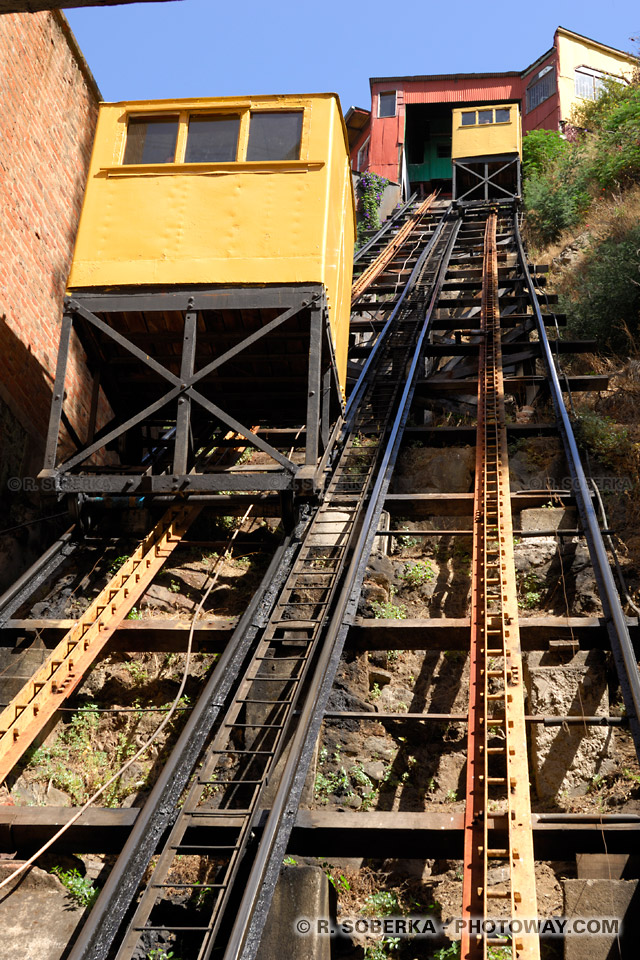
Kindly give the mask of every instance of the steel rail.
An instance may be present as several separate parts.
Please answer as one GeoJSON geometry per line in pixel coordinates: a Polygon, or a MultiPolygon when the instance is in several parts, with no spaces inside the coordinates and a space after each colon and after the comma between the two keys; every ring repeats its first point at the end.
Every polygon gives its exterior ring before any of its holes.
{"type": "Polygon", "coordinates": [[[235,630],[204,690],[194,706],[175,746],[148,798],[69,955],[68,960],[102,960],[106,957],[127,909],[131,903],[141,880],[162,835],[174,817],[176,806],[244,662],[260,628],[264,626],[276,600],[278,592],[292,565],[308,521],[304,521],[277,549],[259,587],[237,625],[235,630]]]}
{"type": "Polygon", "coordinates": [[[425,214],[429,211],[437,196],[437,191],[433,191],[408,217],[406,221],[384,249],[352,284],[352,303],[364,295],[377,278],[384,272],[411,233],[416,229],[425,214]]]}
{"type": "MultiPolygon", "coordinates": [[[[364,517],[353,550],[351,562],[330,620],[312,680],[309,696],[305,702],[273,803],[262,836],[260,846],[255,858],[222,960],[252,960],[255,956],[288,839],[293,825],[313,746],[317,738],[349,623],[353,618],[364,575],[366,564],[384,504],[384,500],[408,415],[425,341],[460,225],[459,219],[453,228],[440,263],[430,302],[416,344],[411,363],[364,517]]],[[[213,948],[212,943],[204,958],[208,958],[213,948]]]]}
{"type": "Polygon", "coordinates": [[[413,193],[409,199],[400,207],[385,221],[377,232],[358,250],[353,259],[354,265],[358,263],[362,256],[369,251],[374,244],[385,236],[390,230],[410,209],[412,205],[417,199],[417,193],[413,193]]]}
{"type": "MultiPolygon", "coordinates": [[[[154,844],[150,844],[147,838],[149,831],[149,826],[157,816],[157,811],[164,811],[166,816],[168,807],[166,795],[163,799],[161,788],[160,787],[153,793],[154,799],[153,805],[156,813],[150,808],[149,817],[145,816],[140,825],[139,834],[132,843],[138,852],[134,856],[135,869],[130,876],[127,863],[124,857],[120,859],[118,869],[113,881],[109,883],[109,890],[105,895],[100,897],[94,909],[98,910],[95,920],[81,934],[70,960],[81,957],[93,960],[98,960],[106,955],[118,931],[126,905],[126,899],[130,903],[134,896],[141,875],[149,861],[154,848],[154,844]],[[139,853],[141,842],[145,845],[144,856],[139,853]],[[126,897],[124,893],[124,885],[127,889],[126,897]]],[[[146,907],[145,912],[141,914],[140,920],[133,920],[129,932],[126,936],[126,945],[121,946],[121,952],[124,951],[123,955],[128,955],[134,940],[137,940],[140,934],[134,935],[137,930],[141,930],[140,923],[147,924],[143,917],[150,915],[146,907]]],[[[197,813],[191,793],[202,789],[199,785],[200,781],[205,782],[211,778],[215,779],[215,774],[208,772],[205,776],[201,770],[198,779],[198,784],[194,784],[183,809],[187,814],[197,813]]],[[[173,771],[176,760],[176,747],[163,773],[163,783],[173,784],[173,771]]],[[[254,814],[249,815],[239,841],[242,845],[241,850],[250,838],[250,828],[254,814]]],[[[236,857],[229,875],[229,879],[225,881],[225,888],[234,882],[237,869],[240,860],[236,857]]],[[[237,721],[234,717],[234,707],[227,708],[226,719],[231,719],[231,723],[223,724],[220,730],[224,727],[237,727],[237,721]]],[[[245,676],[252,674],[253,657],[246,657],[243,666],[245,676]]],[[[219,920],[216,920],[210,931],[209,941],[212,945],[219,920]]],[[[294,570],[302,563],[302,568],[304,572],[304,560],[298,559],[305,553],[303,548],[298,554],[298,558],[295,562],[294,570]]],[[[152,881],[151,888],[156,889],[167,885],[160,876],[161,883],[157,884],[152,881]]],[[[236,810],[232,807],[227,811],[222,810],[219,812],[232,816],[236,810]]],[[[218,670],[225,672],[225,664],[223,662],[215,672],[220,677],[218,670]]],[[[251,751],[242,751],[232,750],[232,754],[236,755],[246,752],[251,755],[251,751]]],[[[269,642],[269,629],[263,634],[266,638],[267,650],[269,642]]],[[[213,752],[218,755],[224,752],[219,745],[213,752]]],[[[153,834],[156,839],[161,831],[154,827],[153,834]]],[[[271,770],[275,764],[276,754],[274,754],[271,761],[271,770]]],[[[171,839],[177,828],[177,821],[168,842],[172,843],[171,839]]],[[[289,580],[292,575],[291,573],[280,593],[288,586],[289,580]]],[[[295,709],[296,701],[295,698],[291,710],[292,718],[295,709]]],[[[265,643],[264,639],[260,641],[259,647],[260,651],[265,643]]],[[[210,761],[204,760],[208,770],[211,765],[210,761]]],[[[271,616],[270,621],[276,616],[277,607],[271,616]]],[[[222,745],[220,738],[222,734],[219,732],[216,737],[222,745]]],[[[347,451],[345,463],[349,463],[349,455],[347,451]]],[[[221,915],[216,902],[217,917],[221,915]]],[[[310,531],[316,521],[312,520],[310,531]]],[[[237,694],[230,695],[232,701],[237,694]]],[[[295,679],[304,679],[304,673],[300,677],[295,679]]],[[[276,617],[276,621],[283,618],[281,613],[280,618],[276,617]]],[[[225,901],[221,901],[223,910],[225,901]]],[[[282,607],[282,600],[277,601],[282,607]]],[[[286,727],[282,735],[283,741],[286,727]]],[[[362,451],[357,451],[359,457],[362,451]]],[[[138,912],[142,909],[139,904],[138,912]]],[[[269,725],[262,725],[265,729],[269,725]]],[[[163,870],[166,875],[166,870],[164,866],[163,870]]],[[[236,675],[234,682],[238,681],[236,675]]],[[[246,697],[246,692],[241,695],[246,697]]],[[[276,700],[273,705],[278,705],[276,700]]],[[[258,659],[264,660],[264,656],[258,659]]],[[[249,763],[253,762],[249,757],[249,763]]],[[[253,781],[245,781],[249,784],[253,781]]],[[[215,741],[212,746],[216,747],[215,741]]],[[[253,806],[257,809],[255,802],[253,806]]],[[[246,685],[246,680],[242,682],[246,685]]],[[[211,770],[215,769],[214,765],[211,770]]]]}
{"type": "MultiPolygon", "coordinates": [[[[444,212],[425,248],[418,259],[407,282],[377,338],[349,397],[344,414],[345,424],[345,429],[350,429],[356,410],[369,383],[369,376],[380,350],[400,311],[409,292],[412,288],[424,265],[441,236],[445,224],[450,215],[451,207],[449,206],[444,212]]],[[[381,304],[381,308],[385,305],[381,304]]]]}
{"type": "Polygon", "coordinates": [[[76,547],[77,543],[72,540],[77,524],[73,524],[0,596],[0,626],[8,619],[19,606],[28,599],[37,587],[76,547]]]}
{"type": "Polygon", "coordinates": [[[547,368],[555,414],[573,484],[573,488],[602,602],[613,655],[638,758],[640,761],[640,679],[637,662],[619,594],[617,590],[584,470],[568,413],[565,407],[560,383],[534,284],[529,269],[516,214],[514,217],[514,233],[517,245],[519,260],[534,313],[538,336],[542,347],[544,361],[547,368]]]}

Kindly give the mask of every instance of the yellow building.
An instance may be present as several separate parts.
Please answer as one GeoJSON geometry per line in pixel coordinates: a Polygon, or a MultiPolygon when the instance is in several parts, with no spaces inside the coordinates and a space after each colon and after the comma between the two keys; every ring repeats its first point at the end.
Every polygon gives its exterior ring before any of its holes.
{"type": "Polygon", "coordinates": [[[573,107],[586,99],[595,99],[606,79],[621,81],[629,80],[638,66],[638,60],[632,55],[615,49],[601,43],[582,36],[562,27],[558,27],[555,38],[557,60],[556,73],[560,116],[563,121],[570,121],[573,107]]]}
{"type": "MultiPolygon", "coordinates": [[[[306,442],[304,465],[315,470],[341,406],[345,389],[355,216],[346,131],[336,94],[325,94],[102,103],[87,186],[68,286],[70,319],[99,370],[97,382],[114,412],[113,427],[94,437],[69,462],[57,463],[54,443],[60,411],[53,410],[46,473],[56,477],[60,490],[125,492],[228,489],[290,489],[301,470],[288,454],[292,439],[302,434],[306,442]],[[198,450],[221,432],[244,438],[269,457],[259,470],[237,473],[197,465],[198,450]],[[95,462],[116,446],[124,470],[96,481],[95,462]],[[173,451],[148,467],[163,443],[173,451]],[[135,424],[129,414],[141,407],[135,424]]],[[[64,329],[60,363],[64,363],[64,329]]]]}

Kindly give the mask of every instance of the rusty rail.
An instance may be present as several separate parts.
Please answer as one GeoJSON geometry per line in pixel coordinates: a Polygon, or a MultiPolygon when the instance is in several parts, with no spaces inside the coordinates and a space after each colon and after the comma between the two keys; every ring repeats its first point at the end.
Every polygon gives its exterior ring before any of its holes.
{"type": "Polygon", "coordinates": [[[405,242],[407,238],[416,227],[424,215],[429,210],[436,198],[438,191],[433,191],[407,220],[393,240],[389,244],[352,285],[352,302],[365,293],[368,287],[381,275],[405,242]]]}
{"type": "MultiPolygon", "coordinates": [[[[465,960],[486,960],[488,947],[509,945],[507,940],[490,936],[482,922],[493,917],[489,912],[489,899],[502,900],[501,920],[537,918],[537,911],[522,668],[513,546],[501,344],[496,235],[497,213],[489,214],[485,229],[482,304],[482,328],[484,335],[480,348],[479,363],[472,580],[470,684],[463,888],[463,919],[469,921],[462,935],[461,956],[465,960]],[[489,802],[508,828],[508,849],[489,849],[489,802]],[[502,892],[488,889],[487,876],[490,861],[508,864],[510,890],[502,892]]],[[[510,943],[514,960],[539,960],[539,940],[536,934],[515,935],[510,943]]]]}

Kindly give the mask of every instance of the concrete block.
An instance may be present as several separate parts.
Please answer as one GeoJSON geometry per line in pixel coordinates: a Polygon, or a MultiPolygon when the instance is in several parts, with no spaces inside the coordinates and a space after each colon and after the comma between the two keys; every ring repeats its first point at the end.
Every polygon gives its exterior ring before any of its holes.
{"type": "Polygon", "coordinates": [[[549,530],[575,529],[577,525],[577,511],[573,508],[546,508],[529,508],[521,511],[521,530],[530,532],[549,530]]]}
{"type": "Polygon", "coordinates": [[[622,920],[622,930],[619,941],[615,934],[566,936],[564,946],[564,960],[623,960],[637,956],[637,938],[640,931],[640,920],[638,908],[640,893],[638,880],[620,881],[601,880],[563,880],[564,916],[570,919],[595,917],[599,918],[616,917],[622,920]]]}
{"type": "MultiPolygon", "coordinates": [[[[68,944],[84,914],[84,908],[75,904],[62,884],[56,877],[35,866],[8,886],[9,896],[3,896],[0,906],[0,926],[2,930],[2,942],[0,948],[0,956],[14,960],[59,960],[66,953],[68,944]]],[[[0,866],[0,880],[4,879],[14,868],[10,863],[0,866]]]]}
{"type": "Polygon", "coordinates": [[[424,447],[407,449],[400,455],[393,482],[393,493],[440,493],[469,492],[472,488],[475,465],[475,450],[470,447],[449,447],[445,449],[424,447]]]}
{"type": "MultiPolygon", "coordinates": [[[[555,798],[562,790],[573,796],[584,794],[594,776],[608,774],[613,768],[611,757],[614,740],[613,730],[609,728],[583,727],[579,725],[548,727],[538,724],[532,726],[534,769],[536,788],[539,798],[555,798]]],[[[579,653],[569,664],[548,666],[527,666],[526,679],[529,694],[529,713],[541,715],[608,715],[609,709],[606,668],[604,656],[600,650],[579,653]]]]}
{"type": "Polygon", "coordinates": [[[256,960],[280,960],[284,955],[289,960],[331,960],[331,938],[325,934],[321,936],[313,930],[313,921],[309,933],[303,936],[295,928],[300,919],[313,920],[330,916],[330,896],[328,879],[320,868],[309,866],[289,866],[281,871],[257,955],[256,960]]]}

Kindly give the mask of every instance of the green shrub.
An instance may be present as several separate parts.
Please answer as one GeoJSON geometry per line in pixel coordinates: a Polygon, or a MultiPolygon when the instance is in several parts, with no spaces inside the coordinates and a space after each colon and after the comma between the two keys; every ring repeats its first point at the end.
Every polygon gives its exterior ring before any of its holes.
{"type": "Polygon", "coordinates": [[[540,176],[548,171],[561,154],[567,151],[569,145],[559,132],[550,130],[533,130],[523,138],[522,149],[522,167],[525,178],[540,176]]]}
{"type": "Polygon", "coordinates": [[[411,587],[418,587],[434,579],[435,573],[431,565],[428,561],[418,561],[414,562],[406,562],[402,572],[399,577],[411,587]]]}
{"type": "Polygon", "coordinates": [[[65,871],[59,866],[55,866],[51,872],[58,877],[67,890],[71,898],[79,905],[85,907],[90,907],[94,904],[99,892],[89,877],[81,875],[78,869],[74,868],[65,871]]]}
{"type": "Polygon", "coordinates": [[[580,270],[575,272],[571,293],[560,295],[560,309],[568,313],[568,326],[571,334],[598,339],[601,348],[606,347],[612,350],[624,351],[629,349],[629,340],[636,342],[640,324],[640,223],[624,226],[602,239],[594,240],[584,256],[580,270]]]}
{"type": "Polygon", "coordinates": [[[599,415],[595,411],[587,409],[581,412],[578,417],[576,434],[579,443],[598,458],[604,464],[614,468],[630,451],[629,431],[625,428],[618,429],[611,418],[599,415]]]}
{"type": "Polygon", "coordinates": [[[564,230],[571,229],[582,222],[594,199],[614,189],[640,181],[640,83],[637,79],[627,86],[610,80],[595,101],[585,101],[573,112],[570,125],[566,127],[566,139],[554,131],[534,131],[523,137],[523,193],[528,233],[535,242],[546,244],[555,241],[564,230]]]}
{"type": "Polygon", "coordinates": [[[407,607],[403,604],[395,604],[390,600],[388,601],[373,601],[371,605],[375,618],[382,619],[407,619],[407,607]]]}

